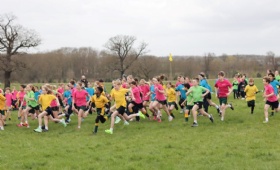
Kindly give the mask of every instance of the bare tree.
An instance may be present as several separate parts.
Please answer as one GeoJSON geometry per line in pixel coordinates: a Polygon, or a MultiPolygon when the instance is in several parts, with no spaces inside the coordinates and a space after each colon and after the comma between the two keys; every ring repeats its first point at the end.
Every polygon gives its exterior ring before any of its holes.
{"type": "Polygon", "coordinates": [[[28,30],[24,28],[20,25],[15,25],[14,22],[16,18],[16,17],[10,14],[6,14],[2,16],[0,16],[0,52],[5,54],[0,56],[0,70],[4,71],[5,87],[9,87],[10,85],[10,80],[12,72],[16,70],[17,69],[24,68],[25,64],[19,60],[16,60],[14,56],[19,55],[24,53],[23,49],[27,49],[31,47],[35,47],[39,45],[41,41],[37,34],[32,30],[28,30]]]}
{"type": "Polygon", "coordinates": [[[146,49],[147,45],[145,42],[141,43],[138,49],[133,48],[133,46],[136,40],[136,37],[132,36],[124,35],[117,35],[117,36],[110,38],[106,44],[105,45],[106,48],[110,51],[112,55],[117,56],[119,60],[119,66],[117,69],[119,72],[121,77],[125,72],[133,63],[133,62],[137,60],[139,56],[141,56],[146,53],[146,49]]]}
{"type": "Polygon", "coordinates": [[[213,59],[214,56],[215,58],[215,54],[213,53],[208,53],[207,55],[206,53],[203,59],[204,61],[204,70],[203,70],[209,79],[209,77],[210,65],[213,59]]]}

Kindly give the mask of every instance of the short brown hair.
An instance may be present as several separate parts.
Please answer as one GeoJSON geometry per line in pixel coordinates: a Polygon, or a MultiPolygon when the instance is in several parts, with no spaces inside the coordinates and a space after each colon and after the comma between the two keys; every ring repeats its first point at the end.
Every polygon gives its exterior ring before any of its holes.
{"type": "Polygon", "coordinates": [[[217,74],[220,76],[224,77],[225,76],[225,72],[223,71],[221,71],[217,74]]]}
{"type": "Polygon", "coordinates": [[[270,83],[270,78],[268,76],[264,76],[266,77],[263,77],[263,81],[264,80],[268,83],[270,83]]]}

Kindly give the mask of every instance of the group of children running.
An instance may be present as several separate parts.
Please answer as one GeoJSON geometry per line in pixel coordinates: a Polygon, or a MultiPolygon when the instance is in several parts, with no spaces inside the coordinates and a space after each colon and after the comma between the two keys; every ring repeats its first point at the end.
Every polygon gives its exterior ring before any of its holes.
{"type": "MultiPolygon", "coordinates": [[[[187,77],[179,76],[175,86],[170,82],[163,84],[163,76],[154,77],[149,83],[143,79],[139,80],[130,75],[121,80],[119,79],[112,82],[112,89],[108,94],[102,80],[94,82],[93,86],[82,81],[76,82],[72,79],[67,85],[61,84],[58,87],[48,84],[43,85],[40,89],[32,84],[25,85],[21,85],[19,92],[15,89],[6,88],[5,91],[0,90],[0,130],[4,130],[5,122],[11,119],[11,110],[14,108],[18,109],[18,116],[19,122],[18,127],[25,127],[29,128],[28,117],[38,120],[38,126],[34,131],[39,133],[48,131],[48,124],[49,120],[60,123],[65,127],[70,123],[72,114],[76,114],[78,118],[78,123],[77,128],[80,129],[83,119],[93,112],[97,113],[93,132],[95,135],[98,131],[99,123],[105,123],[109,118],[111,119],[110,128],[104,131],[109,134],[113,134],[114,125],[118,123],[122,120],[125,125],[129,125],[129,121],[135,120],[138,121],[146,118],[160,122],[162,121],[162,110],[166,113],[169,122],[174,119],[174,109],[179,110],[184,113],[185,121],[188,121],[191,113],[193,117],[193,122],[192,127],[198,126],[197,115],[202,115],[208,118],[213,124],[214,120],[213,115],[208,113],[208,107],[212,106],[216,108],[221,120],[224,121],[226,109],[230,108],[234,110],[233,105],[228,103],[228,97],[233,92],[235,98],[246,98],[248,106],[253,114],[255,105],[256,93],[260,92],[254,84],[254,79],[247,80],[244,75],[241,78],[237,75],[232,83],[225,78],[225,72],[221,71],[218,74],[218,78],[215,83],[215,94],[219,100],[219,106],[211,100],[213,91],[207,81],[205,73],[201,72],[197,78],[190,79],[187,77]],[[239,87],[237,91],[235,86],[239,87]]],[[[264,123],[268,123],[268,110],[270,106],[273,112],[279,110],[278,96],[278,87],[279,83],[275,78],[274,73],[268,72],[267,76],[263,78],[264,90],[263,96],[266,101],[264,108],[265,119],[264,123]]]]}

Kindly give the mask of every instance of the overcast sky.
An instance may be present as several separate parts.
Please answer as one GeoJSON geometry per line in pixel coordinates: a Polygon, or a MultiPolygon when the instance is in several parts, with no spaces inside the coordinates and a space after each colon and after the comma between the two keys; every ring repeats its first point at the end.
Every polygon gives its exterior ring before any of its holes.
{"type": "Polygon", "coordinates": [[[103,50],[105,44],[109,38],[118,35],[131,35],[137,37],[137,42],[145,41],[148,44],[149,54],[159,56],[167,56],[170,52],[174,55],[203,55],[210,52],[217,55],[226,54],[265,54],[269,51],[273,51],[276,55],[280,55],[280,0],[1,0],[0,10],[1,14],[8,13],[12,13],[18,17],[17,22],[27,28],[33,29],[37,31],[42,39],[42,44],[35,51],[45,52],[63,47],[92,47],[98,50],[103,50]]]}

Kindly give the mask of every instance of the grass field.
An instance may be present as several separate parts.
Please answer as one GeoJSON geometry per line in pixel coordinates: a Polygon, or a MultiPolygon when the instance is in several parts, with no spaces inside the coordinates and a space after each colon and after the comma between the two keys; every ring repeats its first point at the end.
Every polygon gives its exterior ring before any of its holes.
{"type": "MultiPolygon", "coordinates": [[[[202,117],[198,117],[199,126],[195,128],[191,128],[192,120],[192,116],[187,124],[184,120],[184,116],[178,112],[174,112],[176,117],[172,122],[168,122],[167,117],[164,113],[162,123],[151,121],[146,119],[139,122],[131,122],[129,126],[125,126],[121,123],[116,125],[114,131],[113,135],[105,134],[104,130],[109,128],[109,122],[100,125],[97,136],[92,134],[92,130],[94,125],[95,115],[91,115],[85,119],[80,130],[77,129],[77,116],[71,116],[72,121],[65,129],[61,124],[49,123],[49,132],[43,133],[36,133],[32,130],[38,126],[37,120],[30,121],[30,128],[19,128],[15,125],[20,122],[17,119],[17,113],[13,111],[12,120],[8,121],[4,131],[0,131],[1,150],[0,157],[0,169],[103,169],[127,169],[131,170],[138,169],[261,169],[279,169],[280,163],[279,129],[280,115],[277,114],[270,118],[269,124],[263,124],[264,117],[263,110],[264,103],[262,98],[262,94],[257,94],[257,101],[254,115],[250,114],[250,110],[244,100],[234,100],[231,95],[229,100],[235,107],[234,111],[228,109],[225,117],[225,121],[221,122],[215,108],[210,107],[209,112],[214,115],[215,122],[211,123],[208,118],[202,117]]],[[[264,89],[260,79],[255,82],[259,89],[264,89]]],[[[213,101],[217,103],[217,99],[212,95],[213,101]]],[[[209,83],[213,86],[213,80],[209,83]]]]}

